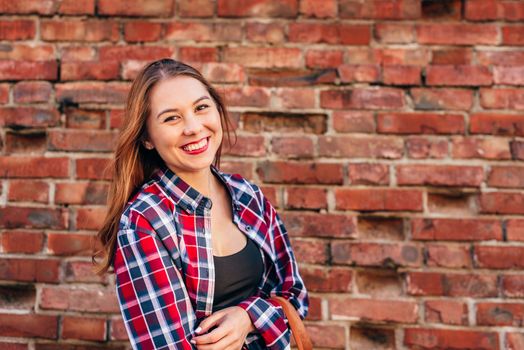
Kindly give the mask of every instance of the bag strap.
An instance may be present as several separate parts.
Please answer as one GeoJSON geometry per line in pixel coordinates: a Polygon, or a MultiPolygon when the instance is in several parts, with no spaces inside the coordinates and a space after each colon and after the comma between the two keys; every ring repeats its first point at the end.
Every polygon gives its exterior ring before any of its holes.
{"type": "Polygon", "coordinates": [[[282,308],[288,320],[288,323],[297,346],[299,350],[313,350],[312,344],[310,338],[300,317],[294,306],[286,299],[284,297],[276,296],[272,296],[271,299],[277,302],[282,308]]]}

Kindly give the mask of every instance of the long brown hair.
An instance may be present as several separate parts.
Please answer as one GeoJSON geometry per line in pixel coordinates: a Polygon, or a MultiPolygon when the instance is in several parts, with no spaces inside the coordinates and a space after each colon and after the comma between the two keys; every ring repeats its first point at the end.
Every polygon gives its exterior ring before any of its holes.
{"type": "MultiPolygon", "coordinates": [[[[120,218],[127,203],[135,192],[147,181],[155,170],[166,165],[155,149],[147,150],[143,144],[147,133],[146,122],[151,110],[150,102],[151,92],[154,86],[160,81],[182,75],[192,77],[200,81],[204,85],[216,104],[220,115],[221,124],[229,146],[231,146],[231,132],[234,136],[233,127],[222,98],[206,79],[194,68],[181,62],[171,59],[162,59],[150,63],[141,70],[133,82],[127,98],[123,124],[121,128],[113,160],[110,166],[113,171],[113,178],[109,189],[108,200],[108,211],[103,225],[95,238],[102,244],[100,249],[93,248],[92,262],[95,266],[95,273],[101,275],[107,272],[114,272],[110,270],[115,250],[120,218]],[[101,257],[101,261],[96,260],[101,257]]],[[[214,160],[214,166],[219,167],[222,148],[222,141],[214,160]]]]}

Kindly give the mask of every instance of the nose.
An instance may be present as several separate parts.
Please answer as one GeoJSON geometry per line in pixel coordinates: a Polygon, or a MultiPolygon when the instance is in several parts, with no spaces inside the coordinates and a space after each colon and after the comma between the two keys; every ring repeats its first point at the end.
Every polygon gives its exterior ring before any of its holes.
{"type": "Polygon", "coordinates": [[[191,114],[192,115],[187,115],[185,119],[184,132],[183,130],[184,135],[194,135],[199,133],[202,129],[202,124],[199,118],[191,114]]]}

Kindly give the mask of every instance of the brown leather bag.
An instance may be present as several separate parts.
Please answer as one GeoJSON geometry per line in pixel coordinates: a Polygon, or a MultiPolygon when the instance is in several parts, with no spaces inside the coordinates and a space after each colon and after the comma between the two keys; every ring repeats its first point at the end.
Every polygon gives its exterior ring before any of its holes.
{"type": "Polygon", "coordinates": [[[291,330],[297,346],[299,350],[311,350],[313,349],[311,341],[303,323],[301,318],[295,308],[288,300],[283,297],[278,296],[274,296],[270,298],[277,302],[282,308],[288,320],[288,323],[291,330]]]}

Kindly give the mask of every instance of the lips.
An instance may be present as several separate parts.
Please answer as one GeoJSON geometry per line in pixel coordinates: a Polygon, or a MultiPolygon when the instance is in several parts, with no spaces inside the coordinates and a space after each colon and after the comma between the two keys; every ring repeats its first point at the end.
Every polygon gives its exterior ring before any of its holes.
{"type": "Polygon", "coordinates": [[[189,143],[182,146],[181,148],[187,153],[193,154],[200,153],[206,150],[209,144],[209,137],[207,137],[195,142],[189,143]]]}

